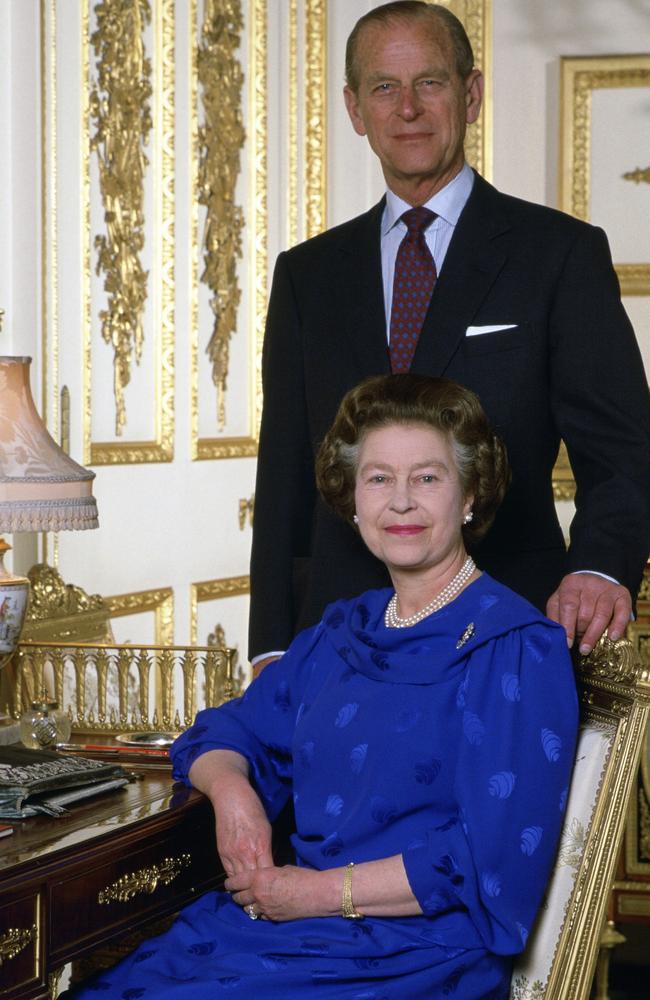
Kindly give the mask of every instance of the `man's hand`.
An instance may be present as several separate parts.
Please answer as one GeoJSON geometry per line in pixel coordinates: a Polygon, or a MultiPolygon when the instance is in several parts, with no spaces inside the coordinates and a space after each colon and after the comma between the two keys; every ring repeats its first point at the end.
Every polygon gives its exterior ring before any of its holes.
{"type": "Polygon", "coordinates": [[[546,608],[547,616],[565,627],[569,648],[573,645],[575,638],[580,639],[579,651],[583,656],[590,652],[607,629],[610,640],[615,641],[622,637],[630,620],[632,607],[631,596],[626,588],[593,573],[573,573],[564,577],[556,591],[549,598],[546,608]]]}
{"type": "Polygon", "coordinates": [[[257,678],[263,669],[269,664],[282,657],[278,655],[272,655],[259,660],[253,665],[252,672],[253,679],[257,678]]]}

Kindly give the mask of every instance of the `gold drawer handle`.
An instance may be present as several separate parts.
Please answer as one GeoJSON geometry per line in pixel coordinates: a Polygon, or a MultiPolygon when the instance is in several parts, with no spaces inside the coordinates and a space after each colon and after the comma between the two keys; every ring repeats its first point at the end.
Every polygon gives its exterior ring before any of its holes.
{"type": "Polygon", "coordinates": [[[183,868],[189,867],[191,860],[191,854],[185,853],[176,858],[164,858],[161,863],[124,876],[98,893],[98,904],[107,904],[115,901],[122,902],[128,902],[140,893],[152,894],[160,883],[167,886],[179,876],[183,868]]]}
{"type": "Polygon", "coordinates": [[[29,944],[37,938],[37,926],[33,925],[30,929],[9,929],[0,939],[0,968],[4,961],[16,957],[29,944]]]}

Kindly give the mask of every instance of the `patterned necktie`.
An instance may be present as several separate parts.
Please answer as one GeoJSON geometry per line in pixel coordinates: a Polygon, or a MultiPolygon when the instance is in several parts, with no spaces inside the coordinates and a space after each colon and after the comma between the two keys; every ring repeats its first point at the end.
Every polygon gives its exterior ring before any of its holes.
{"type": "Polygon", "coordinates": [[[401,216],[408,230],[398,249],[395,266],[390,326],[389,351],[392,374],[405,373],[409,371],[437,277],[435,264],[425,239],[424,232],[437,215],[425,207],[417,207],[409,210],[401,216]]]}

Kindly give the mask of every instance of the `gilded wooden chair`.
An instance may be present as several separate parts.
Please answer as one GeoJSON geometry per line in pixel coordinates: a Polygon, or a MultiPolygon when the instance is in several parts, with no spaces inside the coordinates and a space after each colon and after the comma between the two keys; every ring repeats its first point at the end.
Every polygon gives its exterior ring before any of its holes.
{"type": "Polygon", "coordinates": [[[525,951],[514,964],[510,1000],[587,1000],[594,974],[610,891],[650,712],[650,667],[642,665],[628,640],[613,643],[605,637],[591,655],[578,661],[576,674],[583,712],[564,826],[556,863],[543,905],[525,951]]]}

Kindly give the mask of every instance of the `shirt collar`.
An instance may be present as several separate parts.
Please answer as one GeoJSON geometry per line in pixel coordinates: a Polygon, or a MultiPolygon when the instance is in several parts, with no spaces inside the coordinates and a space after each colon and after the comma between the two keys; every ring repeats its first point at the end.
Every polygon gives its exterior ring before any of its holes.
{"type": "MultiPolygon", "coordinates": [[[[443,188],[439,191],[424,205],[449,224],[455,226],[472,190],[474,179],[474,173],[468,164],[464,163],[459,173],[443,188]]],[[[381,230],[382,239],[388,233],[399,220],[404,212],[413,207],[387,188],[386,195],[386,204],[382,219],[381,230]]]]}

